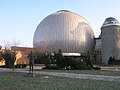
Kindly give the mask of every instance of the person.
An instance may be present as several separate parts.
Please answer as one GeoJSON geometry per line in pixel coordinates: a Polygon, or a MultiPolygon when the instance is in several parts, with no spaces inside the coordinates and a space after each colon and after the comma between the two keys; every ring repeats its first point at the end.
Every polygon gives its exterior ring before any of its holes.
{"type": "Polygon", "coordinates": [[[34,61],[37,57],[32,53],[32,50],[31,52],[28,56],[29,62],[29,73],[32,73],[33,75],[33,69],[34,61]]]}

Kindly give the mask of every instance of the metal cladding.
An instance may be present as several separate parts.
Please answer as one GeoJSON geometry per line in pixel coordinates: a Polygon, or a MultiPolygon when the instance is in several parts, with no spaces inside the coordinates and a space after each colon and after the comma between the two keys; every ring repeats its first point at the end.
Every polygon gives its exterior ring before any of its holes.
{"type": "Polygon", "coordinates": [[[120,24],[115,18],[109,17],[111,18],[107,18],[103,24],[102,28],[101,29],[101,34],[102,48],[102,63],[104,64],[108,64],[108,61],[110,57],[114,57],[116,59],[120,59],[120,24]]]}
{"type": "Polygon", "coordinates": [[[38,26],[34,34],[33,42],[33,46],[36,48],[38,48],[39,52],[43,52],[47,51],[49,52],[53,52],[59,49],[60,49],[65,53],[86,53],[91,50],[93,50],[94,44],[94,34],[92,29],[88,22],[81,16],[75,13],[71,12],[67,10],[60,10],[48,16],[44,19],[41,22],[38,26]]]}

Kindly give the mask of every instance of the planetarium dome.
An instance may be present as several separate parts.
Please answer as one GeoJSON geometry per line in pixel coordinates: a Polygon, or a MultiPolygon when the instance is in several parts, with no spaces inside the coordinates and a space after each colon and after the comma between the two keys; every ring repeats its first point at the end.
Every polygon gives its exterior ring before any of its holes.
{"type": "Polygon", "coordinates": [[[48,51],[49,52],[53,52],[59,49],[60,49],[65,53],[86,53],[91,50],[93,49],[94,45],[94,33],[90,25],[87,21],[86,19],[79,15],[70,11],[66,10],[61,10],[56,12],[52,14],[51,14],[41,21],[36,30],[34,34],[33,43],[34,48],[36,48],[40,51],[38,52],[44,52],[48,51]]]}

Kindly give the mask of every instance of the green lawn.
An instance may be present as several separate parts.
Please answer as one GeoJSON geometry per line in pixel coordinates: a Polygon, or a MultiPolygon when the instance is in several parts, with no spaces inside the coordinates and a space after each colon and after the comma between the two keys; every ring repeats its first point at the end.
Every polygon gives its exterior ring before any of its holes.
{"type": "Polygon", "coordinates": [[[0,73],[0,90],[120,90],[120,82],[103,81],[97,80],[91,80],[79,79],[67,78],[51,76],[47,76],[47,77],[43,75],[36,75],[36,77],[27,77],[29,76],[25,73],[0,73]]]}
{"type": "Polygon", "coordinates": [[[101,70],[57,70],[47,69],[43,69],[41,70],[34,70],[36,71],[40,71],[53,72],[61,72],[68,73],[81,74],[88,74],[101,75],[115,76],[120,76],[120,71],[115,71],[101,70]]]}

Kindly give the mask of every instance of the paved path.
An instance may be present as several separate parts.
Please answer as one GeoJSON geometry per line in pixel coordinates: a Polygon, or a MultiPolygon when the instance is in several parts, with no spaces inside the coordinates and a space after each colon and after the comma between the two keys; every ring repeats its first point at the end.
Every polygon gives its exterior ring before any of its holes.
{"type": "MultiPolygon", "coordinates": [[[[47,75],[58,76],[63,77],[76,78],[85,79],[96,80],[100,80],[109,81],[120,82],[120,76],[111,76],[101,75],[97,75],[83,74],[78,74],[68,73],[54,72],[50,72],[38,71],[34,71],[34,74],[40,74],[47,75]]],[[[15,72],[21,72],[28,73],[29,72],[28,69],[15,69],[15,72]]],[[[0,68],[0,72],[11,72],[14,70],[5,68],[0,68]]]]}

